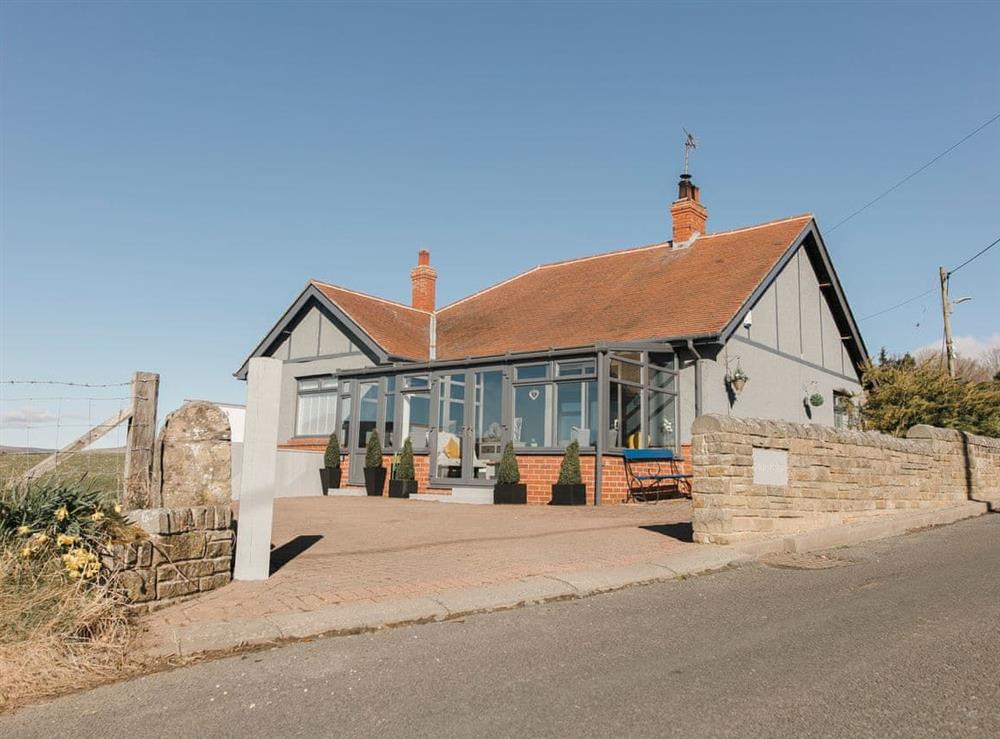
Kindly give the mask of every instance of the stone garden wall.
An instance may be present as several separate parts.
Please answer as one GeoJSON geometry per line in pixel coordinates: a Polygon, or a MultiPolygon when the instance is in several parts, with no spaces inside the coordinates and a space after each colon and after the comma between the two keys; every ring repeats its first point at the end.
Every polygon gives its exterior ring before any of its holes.
{"type": "Polygon", "coordinates": [[[692,447],[693,476],[692,487],[694,539],[703,543],[728,543],[762,536],[800,532],[825,526],[862,521],[899,511],[947,506],[973,499],[1000,505],[1000,440],[925,426],[913,427],[905,440],[875,432],[850,431],[816,425],[704,415],[694,421],[692,447]]]}
{"type": "Polygon", "coordinates": [[[109,566],[119,571],[120,582],[130,602],[147,606],[164,605],[176,599],[217,588],[230,582],[234,552],[233,517],[228,505],[133,510],[129,515],[129,521],[145,532],[148,538],[131,544],[114,546],[109,566]]]}

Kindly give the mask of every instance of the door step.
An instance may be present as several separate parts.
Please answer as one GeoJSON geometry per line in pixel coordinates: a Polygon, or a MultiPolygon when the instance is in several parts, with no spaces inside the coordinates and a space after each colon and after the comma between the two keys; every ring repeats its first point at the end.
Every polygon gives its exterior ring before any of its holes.
{"type": "Polygon", "coordinates": [[[345,488],[334,489],[330,489],[328,493],[328,497],[366,497],[367,495],[365,488],[359,488],[343,487],[345,488]]]}
{"type": "Polygon", "coordinates": [[[493,489],[489,487],[453,487],[451,495],[429,494],[417,494],[409,496],[411,500],[428,501],[458,504],[493,505],[493,489]]]}

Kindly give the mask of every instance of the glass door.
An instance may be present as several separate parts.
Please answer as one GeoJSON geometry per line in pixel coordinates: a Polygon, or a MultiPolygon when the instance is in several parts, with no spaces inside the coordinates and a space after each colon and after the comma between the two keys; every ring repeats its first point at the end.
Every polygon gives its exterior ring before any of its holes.
{"type": "Polygon", "coordinates": [[[505,429],[503,425],[504,391],[504,374],[500,368],[491,368],[439,374],[434,377],[435,392],[434,443],[432,454],[431,477],[438,480],[470,483],[491,481],[502,452],[505,429]]]}
{"type": "Polygon", "coordinates": [[[466,421],[466,371],[436,376],[437,406],[435,431],[436,441],[436,452],[432,468],[432,477],[439,479],[466,479],[463,473],[464,451],[467,447],[467,439],[468,425],[466,421]]]}
{"type": "Polygon", "coordinates": [[[362,381],[356,384],[357,396],[356,421],[352,424],[353,432],[350,436],[350,450],[349,481],[353,484],[364,484],[364,472],[365,452],[369,436],[376,430],[378,417],[379,381],[362,381]]]}
{"type": "Polygon", "coordinates": [[[493,480],[503,448],[503,371],[497,369],[472,372],[475,392],[475,400],[471,422],[472,439],[470,447],[472,453],[466,472],[466,479],[483,480],[493,480]]]}

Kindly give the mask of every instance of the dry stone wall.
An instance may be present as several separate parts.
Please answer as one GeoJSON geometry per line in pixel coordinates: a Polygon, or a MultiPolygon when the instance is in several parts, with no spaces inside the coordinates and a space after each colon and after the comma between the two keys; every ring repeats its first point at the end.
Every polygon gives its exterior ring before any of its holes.
{"type": "Polygon", "coordinates": [[[234,552],[234,537],[232,513],[229,506],[200,506],[194,507],[143,509],[130,512],[129,520],[146,534],[147,538],[136,543],[115,545],[108,563],[110,568],[117,571],[120,584],[130,603],[148,606],[166,604],[179,598],[215,589],[230,582],[234,552]]]}
{"type": "Polygon", "coordinates": [[[851,431],[816,425],[704,415],[694,421],[692,447],[693,478],[692,485],[694,539],[703,543],[728,543],[762,536],[801,532],[825,526],[862,521],[899,511],[947,506],[972,499],[1000,505],[1000,440],[925,426],[915,426],[904,440],[876,432],[851,431]]]}

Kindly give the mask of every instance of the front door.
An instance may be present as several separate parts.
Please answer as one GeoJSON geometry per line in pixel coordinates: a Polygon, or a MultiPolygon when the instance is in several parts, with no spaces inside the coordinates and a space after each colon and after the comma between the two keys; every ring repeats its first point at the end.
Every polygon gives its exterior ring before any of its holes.
{"type": "Polygon", "coordinates": [[[500,457],[504,438],[503,416],[503,372],[499,369],[487,369],[444,373],[435,376],[436,401],[431,477],[444,483],[487,483],[493,479],[496,465],[500,457]]]}
{"type": "Polygon", "coordinates": [[[435,418],[435,455],[432,461],[431,477],[441,480],[464,480],[464,465],[465,451],[468,447],[468,430],[466,420],[466,388],[467,372],[444,373],[435,376],[437,403],[435,418]]]}

